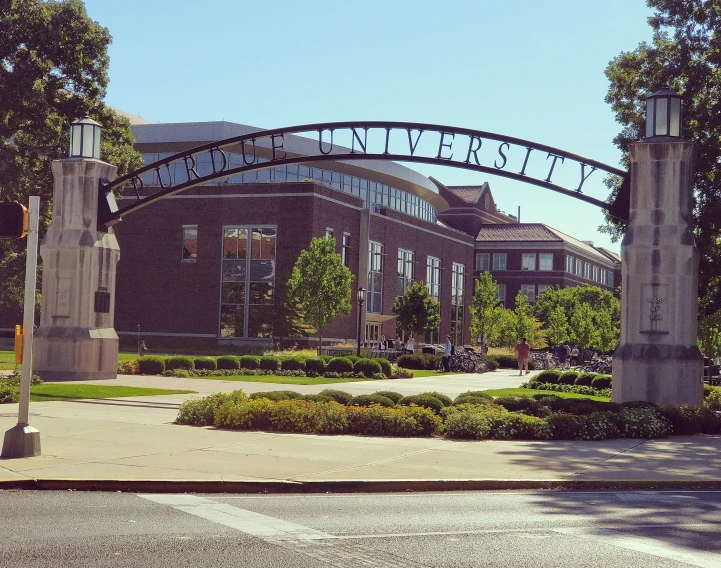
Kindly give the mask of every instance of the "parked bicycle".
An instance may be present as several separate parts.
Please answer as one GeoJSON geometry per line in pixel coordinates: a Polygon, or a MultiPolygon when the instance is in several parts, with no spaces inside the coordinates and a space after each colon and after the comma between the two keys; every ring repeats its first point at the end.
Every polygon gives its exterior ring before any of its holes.
{"type": "Polygon", "coordinates": [[[550,352],[533,352],[531,355],[531,359],[534,363],[536,369],[540,369],[545,370],[558,368],[560,365],[558,358],[554,354],[550,352]]]}

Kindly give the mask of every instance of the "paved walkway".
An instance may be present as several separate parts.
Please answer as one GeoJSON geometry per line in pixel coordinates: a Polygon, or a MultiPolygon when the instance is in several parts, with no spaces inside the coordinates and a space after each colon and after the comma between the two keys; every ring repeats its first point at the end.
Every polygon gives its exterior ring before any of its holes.
{"type": "MultiPolygon", "coordinates": [[[[355,436],[330,436],[232,431],[173,425],[179,405],[189,394],[96,400],[30,403],[30,424],[41,432],[42,456],[30,458],[0,460],[0,488],[21,487],[190,491],[245,491],[408,490],[461,488],[614,487],[721,487],[721,436],[676,437],[659,440],[612,440],[599,442],[551,441],[456,441],[434,438],[378,438],[355,436]]],[[[336,387],[357,394],[391,389],[407,395],[433,389],[454,396],[463,391],[518,386],[519,375],[500,370],[495,373],[347,383],[336,387]]],[[[289,385],[159,377],[122,376],[102,383],[198,390],[199,395],[240,388],[247,392],[290,389],[306,393],[320,392],[329,385],[289,385]]],[[[17,404],[0,406],[0,429],[4,432],[17,424],[17,404]]]]}

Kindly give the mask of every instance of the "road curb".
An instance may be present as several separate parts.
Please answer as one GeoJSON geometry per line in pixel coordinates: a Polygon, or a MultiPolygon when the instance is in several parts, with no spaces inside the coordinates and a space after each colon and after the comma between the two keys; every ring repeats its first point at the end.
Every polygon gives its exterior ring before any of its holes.
{"type": "Polygon", "coordinates": [[[340,480],[306,481],[283,480],[269,481],[168,480],[102,479],[94,480],[70,479],[18,479],[0,479],[0,490],[44,490],[107,491],[145,493],[221,493],[256,494],[260,493],[275,494],[294,493],[298,494],[339,493],[431,492],[453,491],[552,490],[559,491],[646,490],[721,490],[721,479],[705,480],[519,480],[498,479],[456,480],[340,480]]]}

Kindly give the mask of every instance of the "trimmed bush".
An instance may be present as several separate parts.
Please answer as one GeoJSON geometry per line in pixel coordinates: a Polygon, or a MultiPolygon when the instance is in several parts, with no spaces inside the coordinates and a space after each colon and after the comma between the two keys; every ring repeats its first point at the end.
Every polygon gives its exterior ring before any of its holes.
{"type": "Polygon", "coordinates": [[[144,375],[162,375],[166,368],[165,365],[165,358],[158,356],[145,356],[140,358],[138,364],[140,373],[144,375]]]}
{"type": "Polygon", "coordinates": [[[491,372],[492,371],[496,370],[499,368],[499,364],[497,361],[490,359],[487,356],[485,357],[490,367],[491,372]]]}
{"type": "Polygon", "coordinates": [[[330,361],[336,357],[329,355],[321,355],[319,358],[323,359],[326,363],[326,364],[330,362],[330,361]]]}
{"type": "Polygon", "coordinates": [[[364,359],[362,358],[355,361],[353,367],[353,373],[361,374],[366,377],[372,377],[378,374],[382,374],[382,370],[380,364],[374,360],[370,359],[364,359]]]}
{"type": "Polygon", "coordinates": [[[684,405],[677,407],[666,407],[660,410],[660,414],[672,425],[674,435],[715,434],[721,433],[721,417],[708,408],[684,405]]]}
{"type": "Polygon", "coordinates": [[[592,386],[592,382],[594,378],[598,377],[598,373],[588,372],[584,372],[579,374],[574,384],[578,386],[592,386]]]}
{"type": "Polygon", "coordinates": [[[236,356],[225,355],[217,358],[217,370],[236,370],[240,368],[239,362],[239,358],[236,356]]]}
{"type": "Polygon", "coordinates": [[[544,370],[534,377],[533,376],[533,381],[536,382],[554,384],[558,384],[560,377],[562,373],[556,370],[544,370]]]}
{"type": "Polygon", "coordinates": [[[252,400],[263,398],[274,401],[287,400],[292,400],[300,397],[301,395],[294,391],[271,391],[267,392],[259,392],[253,393],[248,397],[252,400]]]}
{"type": "Polygon", "coordinates": [[[194,368],[197,370],[217,370],[217,363],[215,359],[210,357],[195,357],[193,360],[194,368]]]}
{"type": "MultiPolygon", "coordinates": [[[[486,359],[493,362],[497,364],[496,368],[509,369],[518,369],[518,360],[514,356],[498,354],[492,355],[486,355],[486,359]]],[[[535,365],[533,361],[529,361],[528,367],[530,371],[535,369],[535,365]]]]}
{"type": "Polygon", "coordinates": [[[184,369],[188,371],[194,370],[194,362],[192,357],[182,356],[174,356],[165,358],[165,370],[168,371],[178,369],[184,369]]]}
{"type": "Polygon", "coordinates": [[[397,358],[396,363],[399,367],[418,370],[433,369],[435,368],[437,361],[442,357],[432,354],[411,354],[408,353],[401,355],[397,358]]]}
{"type": "Polygon", "coordinates": [[[308,358],[305,362],[305,366],[306,372],[310,372],[319,374],[323,374],[326,370],[326,361],[321,358],[308,358]]]}
{"type": "Polygon", "coordinates": [[[348,355],[344,357],[348,359],[354,364],[360,359],[363,358],[355,355],[348,355]]]}
{"type": "Polygon", "coordinates": [[[392,365],[387,359],[383,358],[376,358],[372,359],[379,364],[381,368],[381,372],[388,378],[392,378],[392,365]]]}
{"type": "Polygon", "coordinates": [[[621,436],[622,422],[618,413],[612,412],[594,412],[590,414],[582,417],[584,423],[583,436],[583,440],[594,440],[613,439],[621,436]]]}
{"type": "Polygon", "coordinates": [[[608,388],[611,388],[612,382],[612,377],[609,375],[600,375],[593,379],[591,386],[596,389],[600,390],[608,388]]]}
{"type": "Polygon", "coordinates": [[[576,380],[579,376],[577,372],[573,371],[567,371],[562,373],[559,377],[558,382],[560,384],[574,385],[576,380]]]}
{"type": "Polygon", "coordinates": [[[432,410],[438,415],[444,407],[443,402],[432,396],[419,394],[417,395],[406,396],[401,399],[398,404],[402,406],[410,406],[411,404],[432,410]]]}
{"type": "Polygon", "coordinates": [[[405,437],[412,436],[428,436],[438,433],[442,426],[442,419],[430,410],[416,406],[388,408],[376,405],[368,407],[351,406],[347,408],[348,433],[365,435],[405,437]]]}
{"type": "Polygon", "coordinates": [[[214,413],[220,406],[230,401],[236,402],[242,402],[248,399],[243,390],[237,390],[230,393],[215,393],[209,396],[199,399],[190,399],[183,402],[180,407],[175,423],[179,424],[201,426],[214,425],[214,413]]]}
{"type": "Polygon", "coordinates": [[[550,439],[551,433],[546,419],[536,417],[517,413],[505,412],[493,412],[489,414],[490,428],[490,438],[495,439],[550,439]]]}
{"type": "Polygon", "coordinates": [[[274,372],[279,370],[280,366],[280,358],[273,356],[262,356],[259,360],[259,368],[262,370],[274,372]]]}
{"type": "Polygon", "coordinates": [[[489,404],[493,403],[493,397],[481,391],[467,391],[460,394],[453,402],[454,405],[465,404],[489,404]],[[474,399],[472,401],[466,399],[474,399]]]}
{"type": "Polygon", "coordinates": [[[651,407],[643,407],[641,408],[622,408],[620,413],[622,426],[622,432],[626,438],[655,438],[668,436],[672,431],[672,425],[659,412],[657,408],[651,407]]]}
{"type": "Polygon", "coordinates": [[[334,399],[328,396],[319,394],[315,394],[313,395],[302,395],[295,400],[303,400],[311,402],[335,402],[334,399]]]}
{"type": "Polygon", "coordinates": [[[331,360],[328,364],[326,368],[326,372],[343,373],[353,372],[353,364],[350,358],[344,357],[339,357],[331,360]]]}
{"type": "Polygon", "coordinates": [[[337,390],[333,389],[323,389],[318,395],[328,396],[337,402],[341,404],[346,405],[353,399],[353,395],[344,391],[337,390]]]}
{"type": "Polygon", "coordinates": [[[405,396],[401,394],[393,391],[381,391],[374,393],[374,394],[386,397],[390,399],[396,404],[405,396]]]}
{"type": "Polygon", "coordinates": [[[385,407],[390,408],[395,406],[395,403],[389,398],[375,394],[369,395],[361,395],[353,397],[347,406],[362,406],[366,407],[375,404],[385,407]]]}
{"type": "Polygon", "coordinates": [[[529,415],[541,417],[548,416],[551,412],[549,408],[538,401],[530,397],[518,396],[511,396],[509,397],[500,397],[495,399],[494,403],[501,406],[510,411],[523,413],[529,415]]]}
{"type": "Polygon", "coordinates": [[[442,403],[444,407],[453,405],[453,400],[448,396],[438,392],[434,391],[427,391],[420,394],[425,395],[431,396],[438,399],[442,403]]]}
{"type": "Polygon", "coordinates": [[[488,437],[490,432],[490,423],[487,417],[481,413],[469,410],[450,414],[444,421],[444,435],[449,438],[482,440],[488,437]]]}
{"type": "Polygon", "coordinates": [[[281,370],[287,370],[291,371],[296,370],[306,370],[305,364],[305,360],[295,357],[290,357],[282,360],[281,365],[281,370]]]}
{"type": "Polygon", "coordinates": [[[583,439],[584,433],[584,419],[578,416],[562,413],[553,414],[546,419],[551,431],[552,439],[557,440],[579,440],[583,439]]]}

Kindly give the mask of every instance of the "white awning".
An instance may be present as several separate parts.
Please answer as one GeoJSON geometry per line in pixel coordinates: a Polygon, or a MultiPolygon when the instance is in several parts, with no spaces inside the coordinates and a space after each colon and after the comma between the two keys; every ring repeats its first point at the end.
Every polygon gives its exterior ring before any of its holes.
{"type": "Polygon", "coordinates": [[[366,323],[384,323],[391,320],[396,319],[396,315],[371,314],[367,314],[366,319],[366,323]]]}

